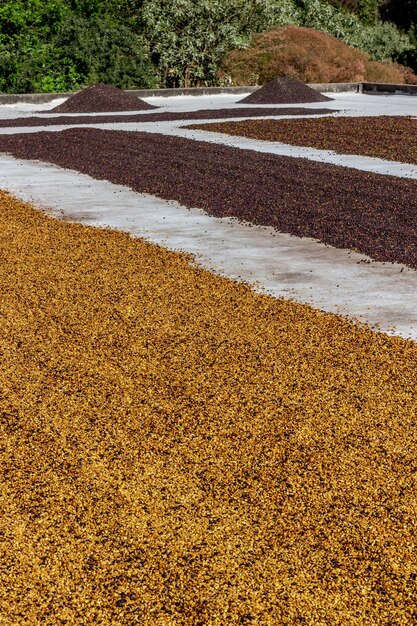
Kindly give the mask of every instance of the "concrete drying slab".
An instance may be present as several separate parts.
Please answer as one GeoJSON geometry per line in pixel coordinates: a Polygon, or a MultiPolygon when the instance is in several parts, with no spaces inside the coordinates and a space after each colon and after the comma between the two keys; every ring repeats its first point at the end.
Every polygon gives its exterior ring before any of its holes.
{"type": "MultiPolygon", "coordinates": [[[[239,104],[237,101],[245,97],[249,93],[232,94],[231,93],[200,96],[184,96],[158,97],[146,98],[145,101],[157,107],[152,113],[165,112],[180,112],[193,111],[201,109],[238,108],[246,108],[251,105],[243,104],[239,104]]],[[[61,114],[57,113],[50,113],[52,109],[65,99],[45,104],[21,103],[16,103],[12,105],[0,105],[0,119],[25,116],[61,116],[73,116],[74,113],[61,114]]],[[[303,107],[319,108],[332,102],[302,104],[303,107]]],[[[277,109],[284,107],[286,108],[291,106],[300,107],[300,104],[276,105],[277,109]]],[[[270,108],[275,105],[266,104],[268,105],[253,105],[253,108],[270,108]]],[[[134,111],[111,113],[113,115],[131,115],[134,111]]],[[[99,114],[98,113],[82,113],[77,115],[86,117],[99,114]]],[[[139,111],[136,113],[149,113],[149,111],[139,111]]]]}
{"type": "MultiPolygon", "coordinates": [[[[90,124],[95,128],[133,132],[152,132],[166,134],[274,154],[299,158],[303,158],[376,173],[414,179],[417,178],[417,166],[408,164],[402,164],[375,158],[352,155],[341,155],[329,150],[321,150],[313,148],[292,146],[286,144],[220,134],[207,131],[199,131],[183,128],[192,124],[210,124],[209,120],[185,120],[158,122],[132,123],[126,124],[122,122],[123,115],[130,115],[131,112],[120,113],[121,122],[108,124],[90,124]]],[[[351,116],[376,115],[417,115],[417,100],[410,96],[399,95],[379,96],[348,92],[333,94],[334,100],[329,102],[305,104],[302,108],[333,108],[336,116],[343,115],[351,116]]],[[[147,101],[161,107],[154,112],[173,112],[194,111],[200,109],[236,108],[236,118],[215,121],[239,121],[247,118],[238,116],[239,108],[246,106],[235,103],[243,94],[218,94],[208,96],[180,96],[168,98],[148,98],[147,101]]],[[[0,128],[0,134],[15,134],[47,131],[58,132],[78,125],[61,125],[42,127],[42,115],[39,115],[40,125],[35,127],[9,128],[0,128]]],[[[298,116],[279,116],[266,119],[293,119],[298,116]]],[[[4,111],[5,107],[0,107],[0,118],[7,117],[4,111]]],[[[289,105],[277,105],[277,115],[280,109],[289,105]]],[[[29,115],[27,105],[24,114],[29,115]]],[[[262,105],[268,109],[271,105],[262,105]]],[[[95,114],[84,114],[87,117],[95,114]]],[[[148,110],[140,113],[147,114],[148,110]]]]}
{"type": "Polygon", "coordinates": [[[183,250],[193,254],[201,265],[223,275],[252,283],[257,290],[266,291],[275,297],[284,296],[329,312],[340,313],[370,324],[387,333],[417,340],[417,272],[402,265],[374,262],[363,255],[326,246],[308,238],[299,238],[277,232],[270,228],[246,225],[235,220],[211,217],[198,209],[188,209],[172,201],[168,202],[152,196],[135,193],[127,188],[104,181],[99,181],[76,172],[41,163],[17,160],[7,156],[0,156],[0,187],[27,201],[51,211],[54,215],[94,226],[108,226],[121,229],[174,250],[183,250]]]}
{"type": "Polygon", "coordinates": [[[47,112],[52,108],[61,104],[65,101],[65,98],[57,98],[50,102],[46,103],[39,103],[35,105],[33,102],[21,102],[17,103],[0,105],[0,119],[9,119],[25,117],[31,117],[42,111],[47,112]]]}
{"type": "MultiPolygon", "coordinates": [[[[341,114],[356,115],[417,115],[417,99],[408,95],[372,95],[350,92],[331,93],[333,100],[321,103],[302,103],[303,108],[324,108],[343,109],[341,114]]],[[[198,96],[150,97],[144,100],[158,107],[154,112],[161,111],[165,112],[169,111],[174,112],[194,111],[199,109],[236,108],[248,107],[248,104],[241,104],[237,102],[249,94],[234,94],[227,93],[198,96]]],[[[32,116],[36,114],[51,116],[50,110],[64,100],[60,99],[52,102],[43,104],[29,103],[16,103],[12,105],[0,105],[0,119],[22,116],[32,116]]],[[[277,109],[292,106],[297,107],[301,105],[295,104],[275,105],[277,109]]],[[[262,105],[252,105],[256,108],[275,106],[270,104],[262,105]]],[[[130,114],[131,112],[118,114],[130,114]]]]}
{"type": "MultiPolygon", "coordinates": [[[[252,150],[259,152],[297,158],[303,158],[314,161],[352,168],[384,175],[389,175],[404,178],[417,179],[417,166],[412,164],[400,163],[377,158],[358,155],[345,155],[329,150],[325,150],[309,147],[296,146],[277,142],[234,136],[206,131],[182,128],[190,123],[176,123],[176,127],[165,125],[162,121],[153,125],[141,124],[147,127],[139,129],[137,124],[133,130],[142,130],[148,132],[158,132],[200,141],[204,141],[236,148],[252,150]]],[[[290,116],[283,116],[279,119],[286,119],[290,116]]],[[[315,116],[302,116],[307,119],[315,116]]],[[[201,124],[206,124],[208,120],[204,120],[201,124]]],[[[268,120],[277,119],[269,116],[268,120]]],[[[224,120],[230,122],[235,120],[224,120]]],[[[221,121],[216,119],[216,123],[221,121]]],[[[193,121],[192,123],[200,124],[193,121]]]]}
{"type": "MultiPolygon", "coordinates": [[[[192,124],[207,123],[207,120],[185,120],[187,121],[148,122],[140,124],[134,123],[113,123],[84,125],[78,127],[83,128],[89,127],[107,130],[120,130],[128,132],[141,132],[156,133],[181,137],[260,152],[296,158],[305,158],[314,161],[362,170],[384,175],[388,175],[412,179],[417,179],[417,165],[407,164],[370,157],[355,155],[343,155],[332,151],[306,147],[301,147],[275,142],[239,137],[234,137],[225,134],[189,129],[182,127],[192,124]]],[[[77,125],[58,125],[45,127],[0,128],[0,134],[22,134],[36,132],[58,132],[71,128],[77,128],[77,125]]],[[[216,123],[236,121],[247,119],[237,117],[230,119],[218,119],[216,123]]],[[[293,119],[297,116],[282,116],[278,119],[293,119]]],[[[317,116],[303,116],[304,119],[317,116]]],[[[269,116],[268,120],[277,118],[269,116]]]]}

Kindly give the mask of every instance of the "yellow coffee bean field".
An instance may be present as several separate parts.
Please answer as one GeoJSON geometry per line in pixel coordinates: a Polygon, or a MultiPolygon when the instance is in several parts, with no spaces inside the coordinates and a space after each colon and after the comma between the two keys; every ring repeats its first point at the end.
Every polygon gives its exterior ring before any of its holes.
{"type": "Polygon", "coordinates": [[[188,255],[168,251],[124,233],[56,220],[0,191],[0,435],[1,457],[0,546],[0,624],[6,626],[217,626],[247,624],[270,626],[293,624],[360,626],[417,624],[417,506],[416,501],[417,447],[416,344],[305,306],[256,293],[247,286],[200,269],[188,255]]]}

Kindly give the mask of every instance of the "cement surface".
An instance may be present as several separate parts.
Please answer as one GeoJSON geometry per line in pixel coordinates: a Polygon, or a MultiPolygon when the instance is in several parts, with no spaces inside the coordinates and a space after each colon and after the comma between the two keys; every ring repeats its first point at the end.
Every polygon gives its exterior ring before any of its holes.
{"type": "Polygon", "coordinates": [[[306,303],[325,311],[339,313],[372,325],[384,332],[397,335],[417,341],[417,272],[402,265],[374,262],[364,255],[330,247],[308,238],[299,238],[277,232],[270,228],[248,225],[235,220],[214,218],[197,209],[188,209],[175,202],[168,202],[152,196],[136,193],[125,187],[94,179],[76,172],[37,162],[21,161],[0,154],[0,188],[8,190],[16,196],[52,212],[56,216],[95,226],[108,226],[121,229],[172,249],[192,253],[201,265],[223,275],[251,283],[256,289],[267,292],[276,297],[282,296],[306,303]]]}
{"type": "MultiPolygon", "coordinates": [[[[372,262],[364,255],[332,248],[311,239],[291,237],[268,228],[248,226],[234,220],[213,218],[196,209],[189,210],[176,203],[133,192],[129,189],[45,164],[18,161],[10,157],[0,155],[0,187],[53,212],[59,216],[96,226],[109,226],[122,229],[173,249],[179,249],[192,253],[201,264],[222,274],[252,283],[275,296],[286,296],[330,312],[338,312],[372,325],[379,324],[382,331],[417,340],[417,272],[404,266],[372,262]]],[[[306,158],[364,170],[410,178],[417,178],[417,167],[366,157],[342,155],[327,151],[185,129],[190,121],[133,124],[91,124],[95,127],[163,133],[289,156],[306,158]]],[[[341,109],[336,115],[416,115],[417,101],[409,96],[380,96],[351,93],[337,93],[333,102],[315,103],[302,106],[341,109]]],[[[218,94],[207,96],[186,96],[151,98],[146,100],[160,107],[159,111],[188,111],[201,109],[236,108],[236,120],[242,105],[235,103],[243,94],[218,94]]],[[[38,115],[42,125],[42,110],[47,114],[58,102],[46,104],[17,104],[0,107],[0,118],[38,115]]],[[[41,126],[34,128],[0,129],[2,133],[35,132],[41,130],[62,130],[73,126],[62,125],[45,128],[41,126]]]]}
{"type": "MultiPolygon", "coordinates": [[[[261,86],[229,86],[213,87],[194,87],[172,88],[140,89],[130,89],[125,91],[140,98],[159,97],[188,96],[198,97],[223,93],[233,94],[242,94],[254,91],[261,86]]],[[[410,94],[415,95],[417,92],[417,85],[371,83],[363,82],[354,82],[340,83],[307,83],[310,87],[323,93],[328,93],[345,92],[349,91],[361,93],[369,93],[410,94]]],[[[13,103],[46,103],[50,102],[58,97],[67,98],[75,94],[76,92],[54,93],[0,94],[0,104],[13,103]]]]}
{"type": "MultiPolygon", "coordinates": [[[[323,150],[307,147],[298,147],[276,142],[265,141],[184,128],[192,124],[209,124],[211,121],[205,120],[184,120],[157,122],[133,123],[90,124],[95,128],[136,132],[152,132],[172,135],[268,153],[299,158],[303,158],[376,173],[414,179],[417,179],[417,166],[357,155],[341,155],[329,150],[323,150]]],[[[329,102],[305,104],[302,108],[333,108],[336,116],[345,115],[349,116],[378,115],[417,115],[417,100],[411,96],[397,95],[370,95],[347,92],[333,94],[334,100],[329,102]]],[[[203,109],[236,108],[236,118],[215,121],[238,121],[246,118],[239,117],[239,108],[247,106],[235,103],[243,94],[216,94],[208,96],[187,96],[148,98],[147,101],[159,107],[155,112],[179,112],[203,109]]],[[[40,125],[35,127],[19,128],[0,128],[0,134],[15,134],[48,131],[55,133],[77,125],[61,125],[42,127],[42,119],[43,115],[39,113],[40,125]]],[[[5,107],[0,107],[0,118],[10,118],[10,105],[5,113],[5,107]]],[[[287,108],[287,105],[277,105],[277,118],[283,119],[296,116],[279,116],[279,108],[287,108]]],[[[30,115],[27,105],[21,114],[25,116],[30,115]]],[[[118,113],[121,118],[131,112],[118,113]]],[[[150,111],[141,111],[142,115],[150,111]]],[[[95,114],[83,114],[87,117],[95,114]]],[[[260,105],[266,108],[271,105],[260,105]]]]}
{"type": "Polygon", "coordinates": [[[0,119],[9,119],[25,117],[32,117],[42,111],[48,112],[52,108],[64,102],[66,98],[58,98],[46,103],[39,103],[35,104],[32,102],[20,102],[0,105],[0,119]]]}
{"type": "MultiPolygon", "coordinates": [[[[342,109],[341,114],[356,115],[417,115],[417,99],[408,95],[373,95],[346,91],[346,92],[332,93],[330,101],[298,104],[278,104],[252,105],[255,108],[276,106],[277,110],[291,106],[307,108],[325,108],[342,109]]],[[[188,111],[213,108],[245,108],[251,105],[238,103],[247,93],[223,93],[198,96],[147,97],[144,101],[159,107],[161,111],[188,111]]],[[[5,105],[0,105],[0,119],[28,115],[33,116],[38,112],[51,116],[50,110],[65,99],[56,99],[48,103],[17,103],[5,105]]],[[[130,112],[121,112],[120,115],[132,114],[130,112]]],[[[97,113],[87,114],[82,115],[97,115],[97,113]]]]}

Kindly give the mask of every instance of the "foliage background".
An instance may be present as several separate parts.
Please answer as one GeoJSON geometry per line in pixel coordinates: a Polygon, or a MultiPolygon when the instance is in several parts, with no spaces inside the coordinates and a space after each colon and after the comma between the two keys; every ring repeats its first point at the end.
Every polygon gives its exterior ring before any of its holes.
{"type": "Polygon", "coordinates": [[[290,76],[307,83],[334,82],[377,82],[400,83],[411,82],[417,85],[417,77],[410,69],[390,61],[373,61],[368,54],[347,44],[341,40],[325,32],[293,25],[282,27],[275,27],[266,32],[252,35],[251,48],[232,50],[223,60],[222,67],[225,73],[231,77],[234,85],[263,84],[278,76],[290,76]]]}
{"type": "Polygon", "coordinates": [[[413,0],[0,0],[0,92],[71,91],[102,80],[124,88],[139,87],[213,85],[227,83],[228,77],[222,74],[220,67],[227,53],[234,49],[245,49],[250,45],[252,33],[259,33],[277,26],[295,25],[324,31],[368,54],[373,61],[391,60],[417,66],[416,44],[417,3],[413,0]]]}

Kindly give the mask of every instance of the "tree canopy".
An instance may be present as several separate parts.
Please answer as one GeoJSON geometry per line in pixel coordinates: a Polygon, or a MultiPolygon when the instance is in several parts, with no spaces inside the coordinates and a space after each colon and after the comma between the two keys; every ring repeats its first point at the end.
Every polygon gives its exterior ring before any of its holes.
{"type": "Polygon", "coordinates": [[[108,82],[123,88],[209,84],[221,84],[225,79],[219,70],[222,60],[230,50],[249,46],[251,34],[265,31],[274,26],[296,25],[324,31],[367,53],[375,60],[402,60],[415,64],[417,5],[414,0],[48,0],[0,0],[0,92],[69,91],[97,82],[108,82]]]}

